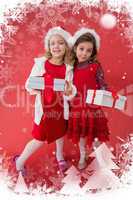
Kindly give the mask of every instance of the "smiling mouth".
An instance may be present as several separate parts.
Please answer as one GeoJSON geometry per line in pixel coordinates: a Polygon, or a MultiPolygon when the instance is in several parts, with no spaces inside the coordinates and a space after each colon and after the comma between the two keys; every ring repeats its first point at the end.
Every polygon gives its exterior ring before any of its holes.
{"type": "Polygon", "coordinates": [[[87,58],[85,57],[84,57],[80,59],[82,59],[83,60],[87,58]]]}
{"type": "Polygon", "coordinates": [[[59,50],[56,50],[52,52],[56,53],[59,53],[61,51],[59,50]]]}

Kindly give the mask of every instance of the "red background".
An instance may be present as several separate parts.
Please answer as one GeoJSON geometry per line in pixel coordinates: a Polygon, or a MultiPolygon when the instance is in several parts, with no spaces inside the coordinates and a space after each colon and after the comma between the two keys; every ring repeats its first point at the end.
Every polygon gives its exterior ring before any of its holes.
{"type": "MultiPolygon", "coordinates": [[[[6,33],[4,25],[3,25],[2,29],[5,35],[4,50],[0,57],[1,59],[1,81],[0,79],[1,91],[0,112],[1,116],[0,129],[0,145],[1,149],[6,150],[10,155],[14,155],[20,153],[24,147],[25,144],[32,138],[31,133],[34,116],[34,96],[29,96],[24,89],[24,85],[34,62],[34,58],[44,54],[43,38],[49,28],[57,25],[62,26],[72,34],[79,28],[83,26],[94,28],[97,31],[101,38],[101,45],[99,55],[99,59],[102,64],[105,74],[105,78],[109,86],[117,91],[124,89],[124,93],[130,98],[130,102],[127,102],[127,107],[132,108],[124,112],[119,111],[115,109],[105,109],[109,122],[109,127],[111,131],[110,144],[114,147],[118,141],[117,136],[125,139],[133,130],[132,126],[133,108],[131,105],[131,97],[133,100],[133,86],[128,92],[126,87],[132,84],[132,74],[133,52],[130,51],[129,42],[126,37],[125,39],[124,30],[128,25],[128,16],[125,14],[119,14],[108,9],[104,4],[100,7],[90,7],[82,8],[77,5],[69,5],[65,4],[60,6],[48,6],[42,3],[38,6],[27,4],[22,12],[25,15],[22,20],[13,20],[9,17],[9,25],[17,26],[17,31],[9,38],[6,33]],[[101,16],[106,13],[113,13],[117,18],[116,26],[112,29],[107,29],[101,26],[99,22],[101,16]],[[7,103],[5,106],[2,100],[7,103]],[[91,8],[91,13],[87,11],[91,8]],[[28,101],[30,101],[30,106],[28,106],[28,101]]],[[[32,162],[39,156],[47,153],[51,154],[51,150],[54,150],[54,144],[49,145],[51,146],[43,145],[45,146],[32,157],[32,162]]],[[[71,151],[74,147],[66,139],[65,144],[65,154],[69,155],[71,145],[71,151]]]]}

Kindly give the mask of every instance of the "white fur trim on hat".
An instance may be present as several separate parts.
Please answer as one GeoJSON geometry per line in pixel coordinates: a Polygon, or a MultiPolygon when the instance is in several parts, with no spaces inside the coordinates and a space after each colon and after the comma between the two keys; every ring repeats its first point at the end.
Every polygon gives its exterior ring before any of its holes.
{"type": "Polygon", "coordinates": [[[58,26],[50,29],[49,30],[46,35],[44,41],[45,45],[45,49],[48,50],[49,46],[49,41],[51,37],[52,36],[57,34],[62,36],[67,43],[70,48],[72,46],[71,41],[71,37],[72,37],[70,33],[66,31],[59,26],[58,26]]]}
{"type": "Polygon", "coordinates": [[[96,44],[98,51],[100,47],[100,37],[96,32],[94,29],[84,28],[85,27],[82,28],[76,32],[75,33],[72,40],[73,45],[74,45],[78,38],[82,35],[88,33],[92,34],[96,41],[96,44]]]}

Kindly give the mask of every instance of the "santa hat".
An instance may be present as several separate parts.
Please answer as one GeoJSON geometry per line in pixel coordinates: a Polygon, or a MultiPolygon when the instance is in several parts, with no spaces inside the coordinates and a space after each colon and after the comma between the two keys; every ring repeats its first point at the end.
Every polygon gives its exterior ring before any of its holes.
{"type": "Polygon", "coordinates": [[[85,27],[82,28],[76,32],[75,33],[72,39],[72,41],[73,45],[74,45],[78,38],[82,35],[88,33],[92,34],[96,41],[96,46],[98,51],[100,47],[100,37],[96,32],[94,29],[84,28],[85,27]]]}
{"type": "Polygon", "coordinates": [[[51,37],[52,36],[57,34],[63,37],[64,39],[67,43],[70,48],[72,46],[71,41],[70,37],[71,38],[72,37],[71,34],[62,28],[58,26],[59,27],[55,27],[50,29],[49,30],[46,35],[44,40],[45,48],[47,51],[49,48],[49,41],[51,37]]]}

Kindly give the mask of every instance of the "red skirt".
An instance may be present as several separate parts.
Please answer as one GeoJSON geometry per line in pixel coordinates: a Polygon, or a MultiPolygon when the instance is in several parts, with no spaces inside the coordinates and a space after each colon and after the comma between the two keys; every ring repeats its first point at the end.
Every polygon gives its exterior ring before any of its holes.
{"type": "Polygon", "coordinates": [[[79,142],[80,137],[87,137],[87,143],[90,147],[91,146],[93,141],[94,141],[94,138],[98,138],[100,142],[105,142],[109,140],[109,130],[107,124],[108,121],[103,111],[100,106],[96,108],[86,105],[82,107],[71,107],[70,115],[68,123],[68,127],[67,132],[68,138],[73,140],[74,144],[75,143],[79,142]]]}
{"type": "Polygon", "coordinates": [[[48,141],[46,142],[51,143],[53,142],[59,138],[64,136],[66,133],[66,127],[67,123],[65,119],[64,121],[64,117],[63,100],[62,95],[55,93],[53,98],[52,103],[51,101],[49,105],[47,102],[44,102],[44,114],[39,125],[38,126],[35,122],[34,124],[32,132],[33,137],[38,140],[43,141],[48,141]]]}

